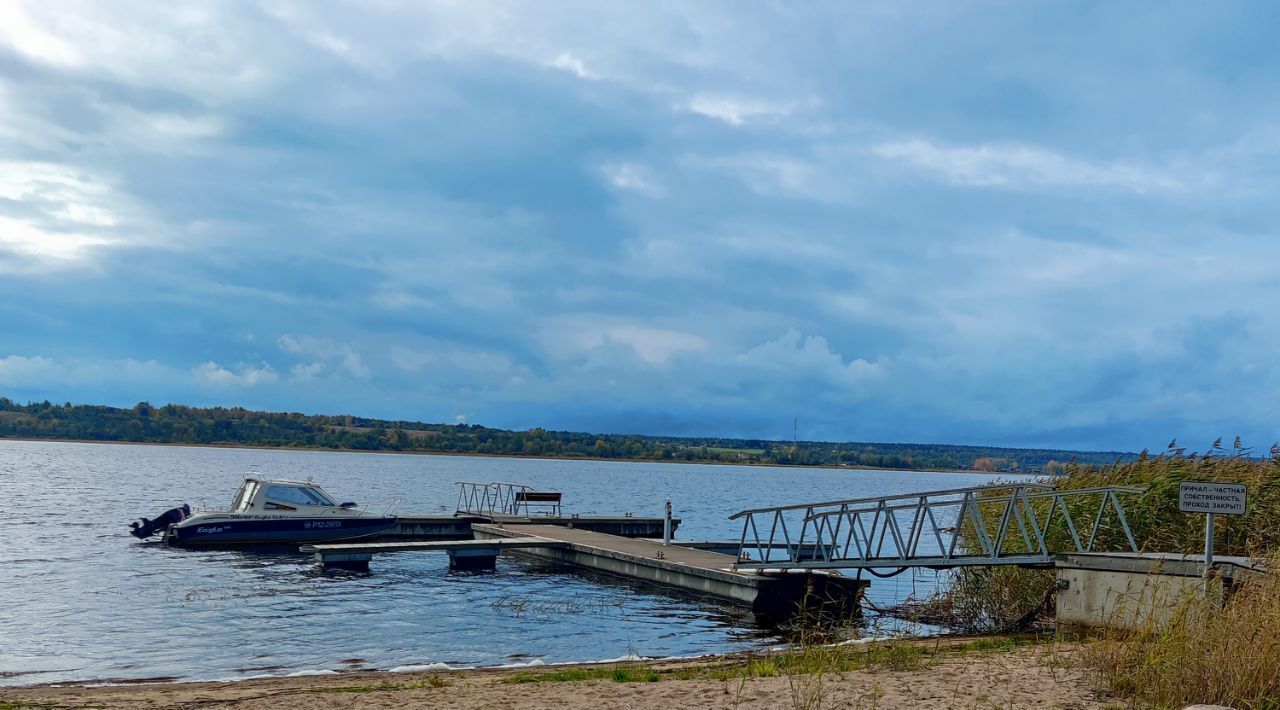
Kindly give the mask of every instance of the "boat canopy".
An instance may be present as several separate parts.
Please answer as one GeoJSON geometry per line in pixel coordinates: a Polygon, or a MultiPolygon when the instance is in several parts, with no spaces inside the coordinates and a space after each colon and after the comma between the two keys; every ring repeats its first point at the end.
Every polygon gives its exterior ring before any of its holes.
{"type": "Polygon", "coordinates": [[[229,509],[230,512],[246,512],[253,509],[278,510],[293,510],[300,506],[312,506],[337,507],[337,503],[318,486],[311,483],[288,481],[262,480],[255,478],[247,478],[237,492],[229,509]]]}

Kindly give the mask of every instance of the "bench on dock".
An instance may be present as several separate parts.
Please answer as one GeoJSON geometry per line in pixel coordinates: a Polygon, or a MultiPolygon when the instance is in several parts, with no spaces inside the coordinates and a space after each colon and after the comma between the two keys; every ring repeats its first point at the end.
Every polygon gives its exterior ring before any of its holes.
{"type": "Polygon", "coordinates": [[[558,492],[543,492],[522,490],[515,493],[515,508],[517,516],[522,506],[526,516],[532,516],[532,509],[536,507],[540,510],[540,514],[550,516],[560,516],[562,494],[558,492]]]}

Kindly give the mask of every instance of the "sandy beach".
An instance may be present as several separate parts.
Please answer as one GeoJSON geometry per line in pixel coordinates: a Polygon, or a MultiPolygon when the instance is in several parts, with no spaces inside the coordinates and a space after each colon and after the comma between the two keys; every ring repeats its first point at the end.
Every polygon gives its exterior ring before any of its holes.
{"type": "Polygon", "coordinates": [[[108,686],[42,686],[0,689],[0,707],[79,708],[290,708],[300,710],[340,708],[543,709],[550,710],[716,708],[1085,708],[1117,707],[1096,695],[1085,673],[1077,667],[1078,647],[1070,644],[1035,644],[1004,650],[976,650],[960,646],[933,649],[925,663],[910,669],[893,669],[892,664],[827,674],[760,677],[695,677],[742,661],[723,659],[644,664],[567,666],[415,673],[360,672],[226,682],[139,684],[108,686]],[[639,673],[639,682],[618,682],[609,675],[621,667],[639,673]],[[562,680],[569,670],[582,670],[587,680],[562,680]]]}

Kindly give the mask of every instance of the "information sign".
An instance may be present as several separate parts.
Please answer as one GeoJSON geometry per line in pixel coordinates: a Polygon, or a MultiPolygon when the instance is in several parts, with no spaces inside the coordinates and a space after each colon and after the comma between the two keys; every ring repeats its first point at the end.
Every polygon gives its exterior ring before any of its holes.
{"type": "Polygon", "coordinates": [[[1225,515],[1241,515],[1245,514],[1246,498],[1246,488],[1244,484],[1186,481],[1180,483],[1179,496],[1179,508],[1180,512],[1225,515]]]}

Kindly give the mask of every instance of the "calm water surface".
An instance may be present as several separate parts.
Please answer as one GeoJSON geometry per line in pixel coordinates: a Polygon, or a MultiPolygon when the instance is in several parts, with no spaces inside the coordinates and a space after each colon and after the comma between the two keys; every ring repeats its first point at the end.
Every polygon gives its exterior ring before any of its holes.
{"type": "MultiPolygon", "coordinates": [[[[179,503],[226,505],[246,473],[293,478],[313,477],[340,500],[372,501],[402,496],[401,514],[449,514],[454,508],[457,480],[520,482],[563,492],[566,513],[660,515],[663,500],[670,498],[682,522],[678,539],[729,539],[741,533],[727,516],[747,507],[910,492],[990,482],[988,475],[459,457],[0,441],[0,681],[0,685],[125,678],[222,679],[264,674],[421,665],[482,666],[600,660],[635,653],[645,656],[699,655],[773,645],[778,640],[741,610],[504,555],[495,575],[450,574],[443,553],[410,553],[377,557],[370,575],[320,575],[308,556],[217,551],[188,551],[135,541],[125,527],[135,517],[152,516],[179,503]]],[[[932,572],[874,581],[869,597],[881,605],[933,589],[932,572]]]]}

